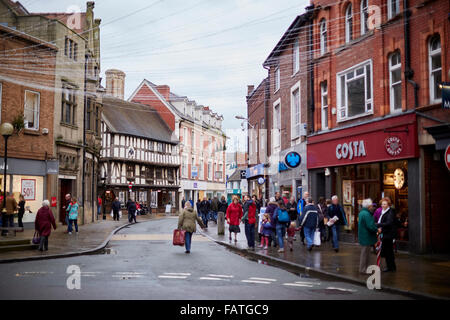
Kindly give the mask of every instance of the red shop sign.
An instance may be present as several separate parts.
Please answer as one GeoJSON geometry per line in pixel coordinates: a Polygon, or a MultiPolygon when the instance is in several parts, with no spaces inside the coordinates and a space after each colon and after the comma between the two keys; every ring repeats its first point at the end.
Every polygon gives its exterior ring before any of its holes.
{"type": "Polygon", "coordinates": [[[57,198],[55,197],[51,197],[51,207],[56,207],[57,205],[57,198]]]}
{"type": "Polygon", "coordinates": [[[418,157],[418,149],[416,123],[416,117],[414,113],[400,116],[343,129],[327,133],[308,137],[307,154],[307,168],[310,169],[361,163],[366,163],[418,157]]]}

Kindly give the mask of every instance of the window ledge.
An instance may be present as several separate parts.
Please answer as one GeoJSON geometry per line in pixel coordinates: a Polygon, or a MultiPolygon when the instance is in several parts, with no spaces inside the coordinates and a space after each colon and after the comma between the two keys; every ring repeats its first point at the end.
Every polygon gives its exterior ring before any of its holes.
{"type": "Polygon", "coordinates": [[[39,136],[42,134],[39,131],[39,129],[29,129],[25,128],[23,132],[25,134],[30,135],[39,136]]]}
{"type": "Polygon", "coordinates": [[[341,123],[357,119],[373,115],[374,114],[373,111],[372,112],[359,115],[343,119],[340,119],[335,122],[340,123],[341,123]]]}
{"type": "Polygon", "coordinates": [[[60,122],[60,125],[66,127],[73,129],[78,130],[78,126],[70,124],[64,122],[60,122]]]}

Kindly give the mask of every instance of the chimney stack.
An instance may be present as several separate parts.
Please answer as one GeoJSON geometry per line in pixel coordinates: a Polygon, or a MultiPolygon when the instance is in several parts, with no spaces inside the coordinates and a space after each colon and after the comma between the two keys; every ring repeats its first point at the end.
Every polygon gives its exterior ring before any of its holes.
{"type": "Polygon", "coordinates": [[[251,96],[250,95],[253,91],[255,87],[254,85],[248,85],[248,92],[247,96],[251,96]]]}
{"type": "Polygon", "coordinates": [[[124,99],[125,73],[120,70],[114,69],[109,69],[105,71],[106,79],[106,95],[110,95],[123,100],[124,99]]]}

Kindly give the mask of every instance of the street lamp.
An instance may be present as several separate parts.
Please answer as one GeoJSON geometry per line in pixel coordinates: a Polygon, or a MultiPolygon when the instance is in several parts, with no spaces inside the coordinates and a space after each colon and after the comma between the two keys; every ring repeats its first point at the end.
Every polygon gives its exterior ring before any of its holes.
{"type": "Polygon", "coordinates": [[[14,130],[14,128],[12,124],[8,123],[3,123],[0,127],[0,134],[4,137],[5,141],[4,158],[4,187],[3,204],[3,208],[2,213],[5,214],[6,212],[6,184],[7,164],[7,142],[9,137],[13,134],[14,130]]]}
{"type": "Polygon", "coordinates": [[[251,129],[254,129],[255,126],[250,123],[248,119],[249,118],[246,118],[242,116],[237,115],[237,116],[234,117],[239,120],[243,120],[241,124],[242,130],[243,131],[245,130],[244,125],[245,121],[249,125],[251,129]]]}

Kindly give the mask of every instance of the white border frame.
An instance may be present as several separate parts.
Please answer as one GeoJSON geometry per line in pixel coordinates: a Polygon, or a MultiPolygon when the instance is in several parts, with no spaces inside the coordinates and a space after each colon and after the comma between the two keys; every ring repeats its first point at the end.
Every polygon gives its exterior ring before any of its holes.
{"type": "Polygon", "coordinates": [[[26,89],[24,91],[24,103],[23,107],[24,113],[25,115],[26,98],[26,94],[27,92],[31,92],[37,94],[38,96],[38,103],[36,119],[37,124],[35,127],[31,128],[26,127],[25,129],[29,130],[38,131],[39,129],[40,121],[40,92],[26,89]]]}
{"type": "Polygon", "coordinates": [[[398,70],[396,69],[400,69],[400,77],[401,75],[400,83],[400,87],[402,90],[402,81],[403,83],[401,68],[402,70],[401,56],[400,52],[396,51],[394,51],[394,52],[390,54],[388,58],[389,74],[389,93],[390,109],[390,113],[392,114],[402,112],[402,101],[400,107],[400,108],[396,110],[394,108],[394,101],[392,77],[392,72],[398,70]],[[400,63],[394,67],[392,65],[392,58],[394,54],[398,54],[400,57],[400,63]]]}

